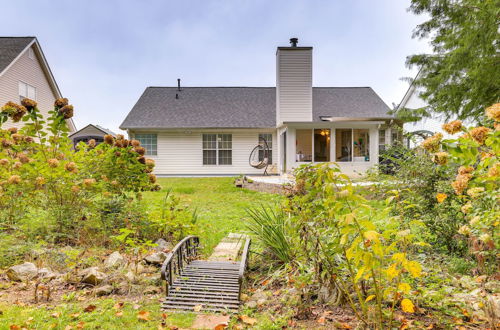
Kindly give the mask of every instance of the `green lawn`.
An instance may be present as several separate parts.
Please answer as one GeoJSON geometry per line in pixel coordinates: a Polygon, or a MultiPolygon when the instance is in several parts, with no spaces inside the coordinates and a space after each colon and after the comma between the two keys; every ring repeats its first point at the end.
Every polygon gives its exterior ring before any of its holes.
{"type": "Polygon", "coordinates": [[[245,229],[245,220],[247,216],[246,209],[250,207],[278,201],[281,196],[247,190],[235,187],[233,183],[234,178],[224,177],[217,177],[213,178],[160,178],[159,182],[162,187],[161,191],[147,193],[144,198],[158,204],[170,189],[175,195],[180,197],[182,202],[192,209],[197,209],[199,217],[198,223],[200,230],[200,234],[201,244],[204,246],[203,253],[208,254],[222,238],[230,232],[243,232],[245,229]]]}

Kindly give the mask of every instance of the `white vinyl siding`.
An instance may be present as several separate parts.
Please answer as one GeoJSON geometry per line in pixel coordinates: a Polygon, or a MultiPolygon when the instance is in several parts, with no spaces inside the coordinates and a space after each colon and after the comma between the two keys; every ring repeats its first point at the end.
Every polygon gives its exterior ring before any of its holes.
{"type": "Polygon", "coordinates": [[[157,142],[157,134],[136,134],[135,137],[136,140],[140,141],[142,147],[143,146],[146,150],[146,155],[153,156],[151,155],[156,155],[158,154],[157,149],[158,151],[157,142]]]}
{"type": "Polygon", "coordinates": [[[277,56],[277,80],[276,84],[277,98],[277,123],[286,122],[294,122],[312,121],[312,49],[300,49],[287,48],[283,49],[278,49],[277,56]]]}
{"type": "MultiPolygon", "coordinates": [[[[158,139],[158,156],[152,156],[156,164],[154,173],[160,175],[228,175],[251,174],[263,174],[263,170],[255,169],[249,165],[249,156],[252,149],[258,144],[257,137],[262,130],[251,129],[225,130],[219,130],[195,129],[190,131],[182,130],[165,130],[156,132],[158,139]],[[231,165],[217,166],[211,166],[203,165],[203,134],[231,134],[231,165]]],[[[142,134],[146,132],[134,132],[134,134],[142,134]]],[[[273,160],[277,158],[277,154],[273,154],[273,160]]],[[[273,139],[275,139],[275,133],[273,133],[273,139]]],[[[273,149],[273,153],[277,151],[273,149]]]]}

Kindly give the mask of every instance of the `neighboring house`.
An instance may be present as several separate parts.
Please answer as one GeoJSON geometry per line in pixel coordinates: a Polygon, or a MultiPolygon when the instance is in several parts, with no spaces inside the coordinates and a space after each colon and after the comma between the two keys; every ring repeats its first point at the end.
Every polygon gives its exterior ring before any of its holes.
{"type": "MultiPolygon", "coordinates": [[[[54,108],[54,103],[55,99],[62,97],[61,93],[51,71],[36,37],[0,37],[0,107],[9,101],[19,103],[24,98],[29,98],[34,100],[38,103],[38,107],[44,117],[48,117],[48,112],[54,108]]],[[[23,122],[15,123],[10,120],[2,125],[3,128],[14,127],[21,127],[23,122]]],[[[76,130],[72,119],[67,121],[71,133],[76,130]]]]}
{"type": "Polygon", "coordinates": [[[104,135],[113,135],[111,136],[116,137],[115,133],[109,130],[98,125],[89,124],[85,127],[69,135],[69,137],[73,142],[74,146],[80,142],[84,142],[86,143],[91,139],[95,140],[98,144],[104,142],[104,135]]]}
{"type": "Polygon", "coordinates": [[[395,118],[387,114],[390,109],[370,87],[312,87],[312,47],[296,47],[297,39],[293,38],[290,47],[278,47],[276,54],[276,87],[180,87],[180,81],[177,87],[147,87],[120,127],[128,132],[129,136],[139,140],[147,149],[147,155],[156,161],[155,173],[159,175],[211,175],[262,174],[264,170],[251,167],[249,163],[249,155],[262,137],[269,141],[275,172],[282,173],[288,172],[304,163],[336,161],[345,173],[363,172],[378,162],[379,149],[390,143],[392,125],[396,123],[395,118]]]}

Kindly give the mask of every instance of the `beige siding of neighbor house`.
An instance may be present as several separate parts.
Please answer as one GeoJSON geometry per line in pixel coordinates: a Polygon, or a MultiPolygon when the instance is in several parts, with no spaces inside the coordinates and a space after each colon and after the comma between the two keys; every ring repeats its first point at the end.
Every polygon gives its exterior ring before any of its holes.
{"type": "MultiPolygon", "coordinates": [[[[255,169],[249,165],[249,157],[252,150],[259,142],[259,133],[273,133],[273,147],[272,154],[273,164],[276,164],[278,159],[278,153],[275,130],[265,129],[242,129],[236,130],[222,129],[218,130],[210,129],[196,129],[194,130],[168,130],[157,132],[145,132],[137,131],[131,132],[131,136],[142,133],[151,134],[157,134],[158,155],[146,157],[154,159],[156,164],[154,173],[158,175],[227,175],[250,174],[263,174],[264,169],[255,169]],[[221,133],[232,134],[232,165],[203,165],[202,133],[221,133]]],[[[273,169],[277,172],[277,166],[270,166],[269,170],[273,169]]]]}
{"type": "Polygon", "coordinates": [[[277,50],[277,79],[276,83],[277,101],[277,123],[288,122],[293,122],[312,121],[312,49],[295,49],[291,47],[277,50]]]}
{"type": "MultiPolygon", "coordinates": [[[[36,101],[41,112],[44,117],[48,117],[48,111],[52,110],[54,102],[57,97],[50,85],[40,63],[40,59],[35,50],[33,53],[35,58],[31,59],[29,56],[29,52],[27,49],[0,77],[0,106],[3,106],[6,102],[11,101],[20,103],[19,86],[20,81],[30,85],[36,88],[36,101]]],[[[2,128],[17,127],[22,127],[23,122],[15,123],[10,120],[2,125],[2,128]]]]}

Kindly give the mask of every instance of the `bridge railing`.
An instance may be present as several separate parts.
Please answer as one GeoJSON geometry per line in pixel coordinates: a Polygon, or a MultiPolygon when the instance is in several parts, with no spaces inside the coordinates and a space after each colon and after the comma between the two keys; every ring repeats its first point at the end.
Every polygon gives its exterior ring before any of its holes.
{"type": "Polygon", "coordinates": [[[178,243],[167,256],[161,268],[161,279],[166,281],[166,294],[168,297],[169,291],[169,287],[172,286],[173,282],[176,277],[180,275],[183,269],[188,263],[196,258],[198,254],[199,242],[199,237],[195,236],[187,236],[178,243]]]}
{"type": "Polygon", "coordinates": [[[244,245],[241,257],[239,269],[239,275],[238,279],[239,285],[238,299],[241,300],[241,296],[243,281],[245,276],[245,272],[247,268],[248,264],[248,256],[249,254],[251,241],[250,238],[247,238],[244,245]]]}

